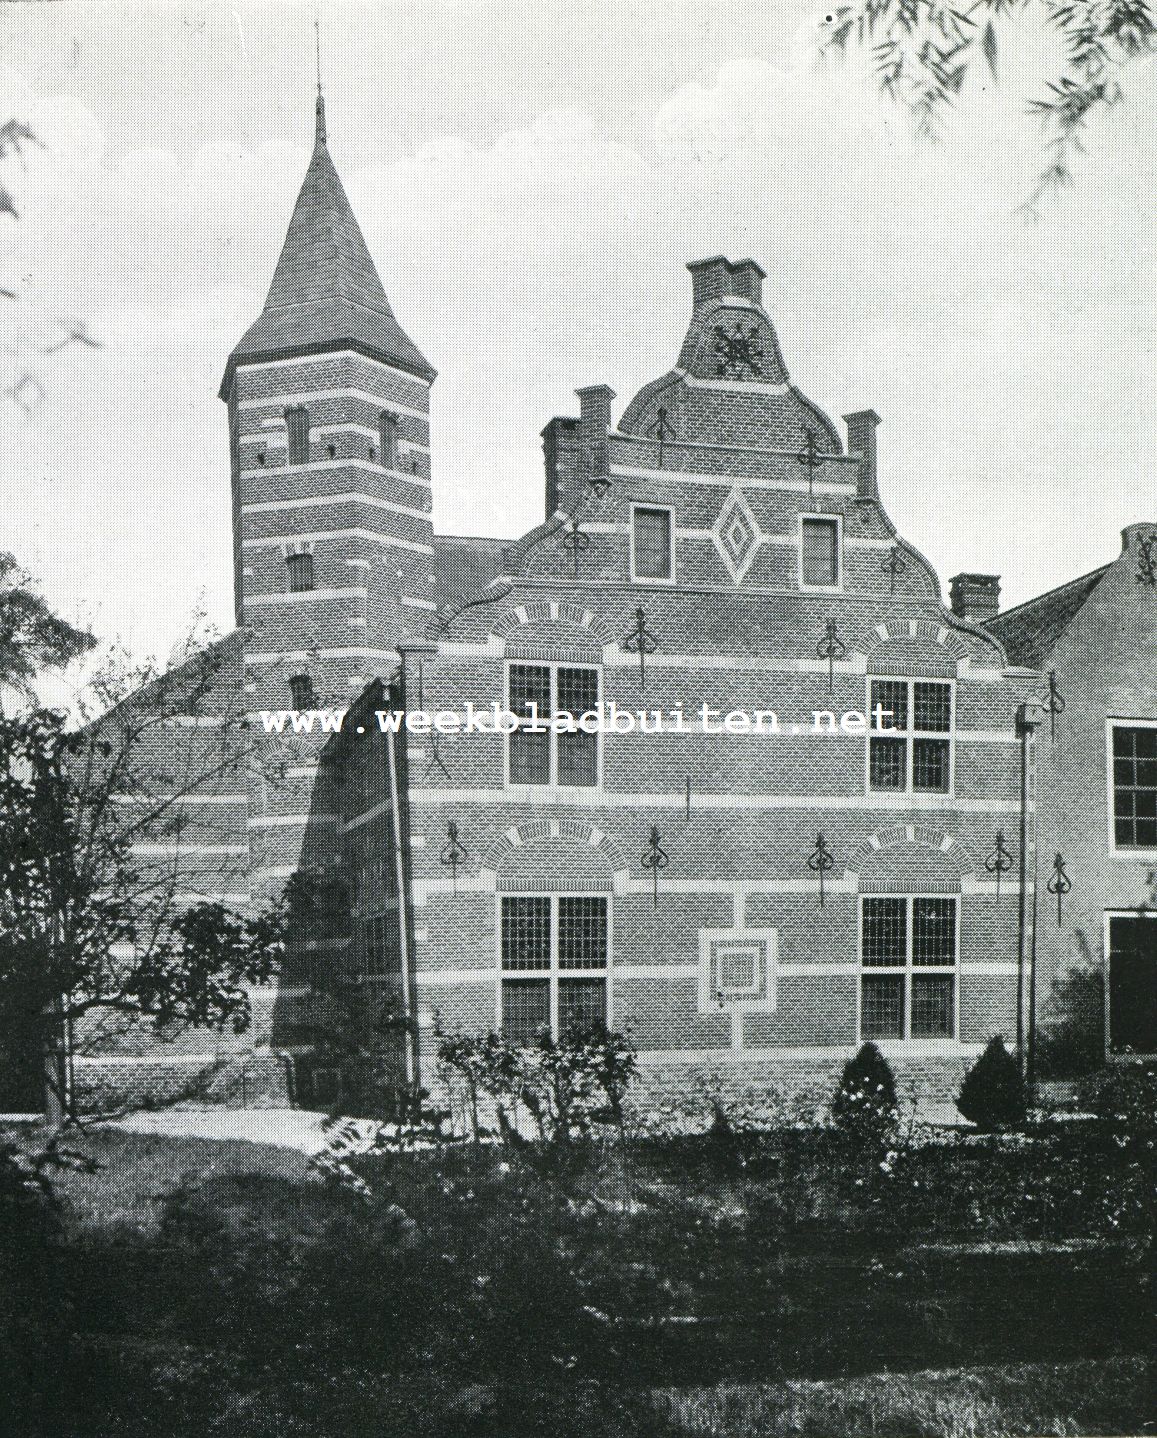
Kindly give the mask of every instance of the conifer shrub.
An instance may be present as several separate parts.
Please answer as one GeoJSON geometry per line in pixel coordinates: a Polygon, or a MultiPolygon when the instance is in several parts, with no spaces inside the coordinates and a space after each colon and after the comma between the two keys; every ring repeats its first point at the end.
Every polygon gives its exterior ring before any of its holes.
{"type": "Polygon", "coordinates": [[[955,1105],[963,1116],[984,1130],[1000,1129],[1022,1123],[1026,1114],[1026,1096],[1024,1083],[1016,1059],[1008,1051],[1001,1036],[995,1036],[965,1076],[955,1105]]]}
{"type": "Polygon", "coordinates": [[[894,1075],[889,1064],[873,1042],[865,1042],[854,1056],[846,1062],[839,1085],[831,1103],[831,1114],[837,1130],[850,1140],[866,1144],[880,1144],[896,1127],[898,1116],[894,1075]]]}

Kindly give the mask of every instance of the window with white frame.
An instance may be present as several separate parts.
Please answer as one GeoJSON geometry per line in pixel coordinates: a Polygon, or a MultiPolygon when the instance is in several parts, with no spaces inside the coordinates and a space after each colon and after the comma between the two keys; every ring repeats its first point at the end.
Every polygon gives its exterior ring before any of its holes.
{"type": "Polygon", "coordinates": [[[811,589],[833,589],[841,586],[840,521],[836,516],[801,516],[800,541],[800,587],[811,589]]]}
{"type": "Polygon", "coordinates": [[[956,1001],[958,934],[956,897],[907,895],[861,897],[860,960],[861,964],[860,1031],[862,1039],[954,1038],[956,1029],[956,1001]]]}
{"type": "Polygon", "coordinates": [[[590,711],[597,711],[599,700],[599,669],[592,667],[549,664],[511,663],[508,673],[508,707],[520,726],[508,735],[508,776],[510,784],[590,787],[598,784],[598,735],[578,729],[577,720],[590,711]],[[554,715],[569,715],[577,724],[573,731],[555,732],[554,715]]]}
{"type": "Polygon", "coordinates": [[[557,1037],[572,1030],[604,1025],[607,1020],[607,974],[610,944],[608,899],[597,895],[546,894],[505,896],[500,899],[501,1027],[512,1042],[530,1044],[546,1031],[557,1037]]]}
{"type": "Polygon", "coordinates": [[[1112,797],[1114,844],[1117,849],[1157,850],[1157,724],[1135,724],[1114,722],[1111,726],[1112,750],[1112,797]]]}
{"type": "Polygon", "coordinates": [[[637,505],[632,508],[632,578],[639,579],[670,580],[674,578],[672,534],[672,512],[666,508],[637,505]]]}
{"type": "Polygon", "coordinates": [[[953,686],[950,681],[895,679],[871,679],[869,697],[868,777],[870,790],[882,792],[949,793],[952,787],[953,686]]]}

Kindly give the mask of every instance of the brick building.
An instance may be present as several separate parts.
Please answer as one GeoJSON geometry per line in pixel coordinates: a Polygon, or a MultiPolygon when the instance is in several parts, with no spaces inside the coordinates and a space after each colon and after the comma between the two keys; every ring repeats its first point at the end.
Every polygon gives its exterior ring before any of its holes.
{"type": "Polygon", "coordinates": [[[845,415],[846,443],[829,417],[793,385],[762,297],[764,273],[752,259],[692,262],[689,329],[674,366],[616,411],[612,390],[595,382],[577,390],[578,412],[545,425],[544,522],[514,541],[433,534],[430,399],[435,372],[395,319],[329,155],[320,97],[316,144],[263,311],[229,358],[221,391],[230,419],[238,637],[231,639],[229,678],[249,712],[351,706],[341,735],[271,734],[233,810],[218,805],[219,843],[245,852],[237,897],[258,902],[303,867],[330,873],[345,896],[340,922],[299,949],[276,991],[258,996],[254,1051],[270,1072],[295,1071],[299,1097],[318,1098],[341,1075],[312,1073],[307,1034],[319,976],[338,965],[418,1020],[403,1062],[428,1080],[434,1027],[531,1033],[597,1017],[631,1033],[648,1087],[679,1093],[691,1077],[723,1090],[823,1083],[862,1039],[874,1038],[898,1067],[946,1085],[992,1034],[1022,1032],[1032,911],[1028,885],[987,862],[1002,849],[1031,856],[1033,725],[1042,678],[961,603],[945,607],[933,568],[892,526],[878,492],[875,413],[845,415]],[[637,717],[609,732],[540,727],[532,715],[610,713],[612,705],[637,717]],[[444,712],[440,721],[382,731],[375,714],[400,709],[444,712]],[[469,707],[499,715],[509,732],[462,732],[469,707]]]}
{"type": "Polygon", "coordinates": [[[1036,948],[1038,1010],[1043,1023],[1088,1019],[1110,1055],[1157,1052],[1157,524],[1139,523],[1125,528],[1116,560],[987,622],[1013,660],[1051,676],[1044,693],[1054,696],[1038,749],[1037,794],[1040,906],[1036,948]],[[1068,1012],[1096,997],[1103,988],[1104,1014],[1068,1012]]]}

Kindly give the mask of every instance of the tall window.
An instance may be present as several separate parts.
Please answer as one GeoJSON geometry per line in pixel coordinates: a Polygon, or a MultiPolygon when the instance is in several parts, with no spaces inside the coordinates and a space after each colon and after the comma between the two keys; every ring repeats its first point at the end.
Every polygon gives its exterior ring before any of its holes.
{"type": "Polygon", "coordinates": [[[393,413],[382,411],[379,417],[381,463],[386,469],[398,469],[398,417],[393,413]]]}
{"type": "Polygon", "coordinates": [[[366,978],[393,976],[400,972],[401,958],[398,912],[394,911],[369,917],[361,922],[361,953],[363,973],[366,978]]]}
{"type": "Polygon", "coordinates": [[[1157,849],[1157,726],[1135,726],[1114,723],[1112,727],[1112,749],[1113,817],[1115,845],[1119,848],[1157,849]]]}
{"type": "Polygon", "coordinates": [[[1112,1053],[1157,1054],[1157,915],[1132,913],[1108,916],[1107,950],[1109,963],[1108,983],[1109,1019],[1108,1043],[1112,1053]]]}
{"type": "Polygon", "coordinates": [[[864,897],[861,902],[861,1039],[952,1038],[956,1034],[957,902],[955,898],[922,896],[864,897]]]}
{"type": "Polygon", "coordinates": [[[877,791],[948,793],[951,788],[953,695],[950,682],[897,679],[873,679],[870,684],[869,705],[870,736],[868,758],[870,790],[877,791]],[[877,704],[883,712],[877,725],[877,704]]]}
{"type": "Polygon", "coordinates": [[[801,519],[800,577],[803,588],[838,588],[841,582],[840,567],[840,527],[838,518],[806,516],[801,519]]]}
{"type": "Polygon", "coordinates": [[[289,465],[305,464],[309,462],[309,447],[310,437],[309,412],[305,407],[299,406],[285,411],[285,418],[287,433],[287,461],[289,465]]]}
{"type": "Polygon", "coordinates": [[[288,555],[286,563],[289,592],[304,592],[313,590],[314,584],[313,555],[307,552],[288,555]]]}
{"type": "Polygon", "coordinates": [[[519,728],[508,736],[508,768],[510,784],[588,787],[598,783],[598,738],[596,733],[575,732],[554,732],[553,716],[569,714],[576,721],[589,711],[597,710],[599,699],[599,672],[596,668],[540,664],[510,664],[508,682],[508,710],[519,719],[519,728]]]}
{"type": "Polygon", "coordinates": [[[635,579],[673,579],[672,522],[671,511],[664,508],[636,506],[632,512],[632,572],[635,579]]]}
{"type": "Polygon", "coordinates": [[[503,1031],[516,1043],[531,1043],[545,1030],[557,1036],[572,1030],[606,1023],[607,1016],[607,973],[609,953],[609,911],[606,897],[581,895],[503,896],[500,910],[501,998],[503,1031]]]}
{"type": "Polygon", "coordinates": [[[291,707],[297,710],[307,710],[315,707],[315,697],[312,681],[309,675],[300,674],[292,676],[289,680],[289,685],[291,700],[291,707]]]}

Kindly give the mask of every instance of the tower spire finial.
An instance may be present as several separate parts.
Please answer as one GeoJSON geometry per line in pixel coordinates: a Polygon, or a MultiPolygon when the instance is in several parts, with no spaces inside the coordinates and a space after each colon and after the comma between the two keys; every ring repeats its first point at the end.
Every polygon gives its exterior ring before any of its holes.
{"type": "Polygon", "coordinates": [[[326,144],[326,127],[324,101],[322,88],[320,54],[320,27],[319,20],[315,19],[315,54],[317,93],[315,110],[316,112],[315,143],[321,145],[326,144]]]}

